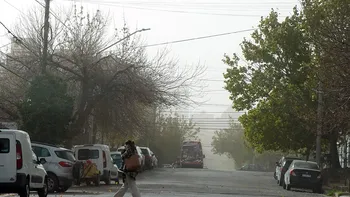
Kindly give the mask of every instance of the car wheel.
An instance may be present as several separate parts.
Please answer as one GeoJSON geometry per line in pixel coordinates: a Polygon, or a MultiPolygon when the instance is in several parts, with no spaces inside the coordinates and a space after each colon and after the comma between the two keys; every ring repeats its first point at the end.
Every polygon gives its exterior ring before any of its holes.
{"type": "Polygon", "coordinates": [[[322,191],[322,188],[320,187],[315,187],[317,188],[313,188],[313,193],[320,193],[321,195],[322,191]]]}
{"type": "Polygon", "coordinates": [[[100,177],[98,174],[94,182],[95,186],[100,186],[100,177]]]}
{"type": "Polygon", "coordinates": [[[19,193],[18,193],[20,197],[29,197],[30,195],[30,191],[29,182],[27,179],[26,183],[19,193]]]}
{"type": "Polygon", "coordinates": [[[44,183],[43,188],[39,189],[38,192],[38,196],[41,197],[47,197],[48,193],[48,180],[46,177],[44,183]]]}
{"type": "Polygon", "coordinates": [[[110,185],[111,180],[110,176],[110,172],[107,177],[106,177],[104,181],[106,185],[110,185]]]}
{"type": "Polygon", "coordinates": [[[289,190],[287,191],[291,190],[291,186],[289,184],[285,184],[286,186],[286,190],[289,190]]]}
{"type": "Polygon", "coordinates": [[[58,190],[58,180],[56,176],[57,175],[51,174],[53,173],[48,173],[48,177],[47,181],[48,191],[50,193],[52,193],[58,190]]]}
{"type": "Polygon", "coordinates": [[[63,193],[67,191],[70,187],[66,186],[62,187],[61,187],[56,191],[62,193],[63,193]]]}
{"type": "Polygon", "coordinates": [[[281,177],[278,184],[280,185],[278,186],[283,186],[284,182],[284,180],[283,182],[284,177],[281,177]]]}

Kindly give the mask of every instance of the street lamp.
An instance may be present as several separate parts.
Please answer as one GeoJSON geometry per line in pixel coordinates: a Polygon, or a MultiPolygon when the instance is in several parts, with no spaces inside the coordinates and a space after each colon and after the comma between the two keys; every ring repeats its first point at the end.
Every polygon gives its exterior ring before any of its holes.
{"type": "Polygon", "coordinates": [[[121,39],[110,45],[98,52],[97,51],[97,55],[108,49],[113,46],[119,43],[135,34],[138,33],[145,31],[147,31],[151,29],[149,28],[144,29],[146,28],[142,29],[141,29],[134,32],[121,39]]]}

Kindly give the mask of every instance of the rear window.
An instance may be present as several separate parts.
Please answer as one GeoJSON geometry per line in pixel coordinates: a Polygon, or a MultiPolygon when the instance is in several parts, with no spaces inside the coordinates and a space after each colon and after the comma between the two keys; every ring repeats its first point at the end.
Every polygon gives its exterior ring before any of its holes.
{"type": "Polygon", "coordinates": [[[94,159],[98,159],[99,157],[99,151],[97,150],[84,149],[80,149],[79,151],[78,149],[78,160],[83,160],[94,159]]]}
{"type": "Polygon", "coordinates": [[[142,154],[147,155],[149,155],[148,149],[141,149],[142,153],[142,154]]]}
{"type": "Polygon", "coordinates": [[[319,169],[318,165],[314,163],[304,162],[296,162],[294,165],[294,167],[298,168],[302,168],[309,169],[319,170],[319,169]]]}
{"type": "Polygon", "coordinates": [[[112,159],[115,160],[121,160],[121,155],[119,154],[111,154],[112,159]]]}
{"type": "Polygon", "coordinates": [[[73,162],[75,161],[75,158],[72,152],[70,151],[55,151],[56,156],[62,159],[63,159],[73,162]]]}
{"type": "Polygon", "coordinates": [[[2,154],[9,153],[10,151],[10,140],[7,138],[0,138],[0,154],[2,154]]]}

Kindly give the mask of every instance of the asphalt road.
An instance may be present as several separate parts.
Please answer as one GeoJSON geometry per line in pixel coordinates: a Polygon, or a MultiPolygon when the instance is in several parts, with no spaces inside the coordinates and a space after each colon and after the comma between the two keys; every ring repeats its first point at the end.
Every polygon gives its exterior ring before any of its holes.
{"type": "MultiPolygon", "coordinates": [[[[258,172],[247,172],[239,171],[229,172],[204,169],[158,169],[140,174],[138,178],[138,184],[143,197],[215,197],[273,197],[303,197],[324,196],[319,194],[314,194],[309,191],[287,191],[277,185],[276,181],[272,178],[272,173],[258,172]]],[[[106,197],[112,197],[119,187],[113,184],[108,186],[102,185],[99,187],[89,186],[74,187],[62,194],[52,194],[49,196],[68,197],[72,196],[77,197],[87,197],[91,196],[106,197]]],[[[131,197],[131,193],[127,193],[124,197],[131,197]]]]}

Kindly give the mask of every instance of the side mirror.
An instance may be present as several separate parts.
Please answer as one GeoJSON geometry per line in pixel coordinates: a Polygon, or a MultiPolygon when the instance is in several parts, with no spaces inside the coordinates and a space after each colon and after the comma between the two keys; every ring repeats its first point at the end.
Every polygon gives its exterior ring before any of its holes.
{"type": "Polygon", "coordinates": [[[41,158],[39,161],[40,164],[45,164],[47,162],[45,158],[41,158]]]}

